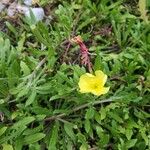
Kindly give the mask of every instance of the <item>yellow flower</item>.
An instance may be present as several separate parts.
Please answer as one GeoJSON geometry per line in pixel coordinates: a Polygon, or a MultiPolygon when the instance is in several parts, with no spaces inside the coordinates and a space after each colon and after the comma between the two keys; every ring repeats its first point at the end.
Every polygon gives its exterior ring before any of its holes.
{"type": "Polygon", "coordinates": [[[89,74],[91,73],[86,73],[81,76],[78,84],[80,89],[80,92],[83,93],[91,93],[98,96],[104,94],[105,94],[109,91],[109,87],[104,87],[105,82],[106,84],[107,79],[107,75],[102,72],[103,71],[98,70],[96,72],[95,70],[95,75],[89,74]]]}

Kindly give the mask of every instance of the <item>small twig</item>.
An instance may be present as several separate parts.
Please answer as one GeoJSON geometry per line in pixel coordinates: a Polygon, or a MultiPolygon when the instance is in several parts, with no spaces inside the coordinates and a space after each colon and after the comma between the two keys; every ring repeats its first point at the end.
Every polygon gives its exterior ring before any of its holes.
{"type": "Polygon", "coordinates": [[[114,76],[109,79],[111,80],[117,80],[121,81],[125,83],[128,83],[124,80],[120,78],[122,77],[118,76],[114,76]]]}
{"type": "Polygon", "coordinates": [[[38,64],[34,70],[28,77],[29,80],[28,85],[30,85],[31,81],[32,83],[33,77],[34,79],[37,72],[46,61],[46,58],[45,58],[41,60],[38,64]]]}
{"type": "Polygon", "coordinates": [[[65,51],[65,53],[64,53],[62,62],[65,62],[66,57],[69,49],[71,45],[71,43],[69,42],[65,51]]]}
{"type": "Polygon", "coordinates": [[[58,118],[56,119],[64,123],[69,123],[69,122],[61,118],[58,118]]]}
{"type": "Polygon", "coordinates": [[[9,104],[17,101],[15,100],[17,99],[13,99],[13,100],[6,102],[9,104]]]}
{"type": "Polygon", "coordinates": [[[98,150],[98,147],[92,147],[94,148],[90,148],[87,150],[98,150]]]}
{"type": "Polygon", "coordinates": [[[46,61],[46,58],[45,58],[41,60],[34,70],[31,75],[32,76],[34,77],[36,73],[46,61]]]}
{"type": "MultiPolygon", "coordinates": [[[[91,102],[89,103],[84,104],[80,106],[76,107],[72,110],[68,113],[70,114],[74,112],[78,111],[87,107],[91,105],[94,105],[92,106],[100,104],[115,101],[112,99],[106,99],[104,100],[99,100],[92,103],[91,102]]],[[[50,118],[45,118],[44,121],[50,121],[55,120],[55,119],[64,117],[68,115],[69,114],[63,113],[58,115],[57,115],[49,117],[50,118]]]]}
{"type": "Polygon", "coordinates": [[[79,11],[78,15],[77,13],[75,20],[74,18],[73,27],[72,34],[70,35],[74,36],[76,32],[76,30],[80,17],[80,16],[82,13],[82,11],[79,11]]]}
{"type": "MultiPolygon", "coordinates": [[[[75,32],[76,32],[76,27],[77,27],[78,21],[79,20],[81,14],[81,12],[78,13],[78,14],[76,15],[76,18],[74,19],[74,22],[73,22],[73,29],[72,29],[72,32],[71,34],[70,37],[73,37],[75,35],[75,32]]],[[[68,51],[71,45],[71,43],[70,43],[70,38],[69,38],[69,40],[66,40],[62,42],[61,45],[64,45],[65,44],[68,43],[67,46],[66,50],[65,50],[65,54],[63,55],[63,62],[65,62],[65,58],[66,58],[68,51]],[[69,42],[69,43],[68,42],[69,42]]]]}

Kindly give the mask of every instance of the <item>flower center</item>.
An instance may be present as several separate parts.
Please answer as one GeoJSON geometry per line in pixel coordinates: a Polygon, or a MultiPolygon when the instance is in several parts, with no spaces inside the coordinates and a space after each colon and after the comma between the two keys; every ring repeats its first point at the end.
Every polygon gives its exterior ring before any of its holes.
{"type": "Polygon", "coordinates": [[[92,88],[97,89],[98,87],[98,85],[94,85],[94,87],[92,88]]]}

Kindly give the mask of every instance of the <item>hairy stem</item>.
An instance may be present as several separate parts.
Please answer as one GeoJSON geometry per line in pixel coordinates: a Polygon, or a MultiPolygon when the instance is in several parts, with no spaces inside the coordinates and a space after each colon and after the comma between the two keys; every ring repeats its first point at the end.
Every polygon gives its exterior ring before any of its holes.
{"type": "Polygon", "coordinates": [[[68,115],[69,114],[73,113],[80,110],[85,108],[91,105],[94,105],[92,106],[100,104],[115,101],[112,99],[106,99],[104,100],[98,100],[92,103],[91,102],[89,103],[84,104],[80,106],[76,107],[69,112],[68,114],[64,113],[57,115],[49,117],[44,119],[44,121],[50,121],[54,120],[58,118],[62,118],[68,115]]]}
{"type": "Polygon", "coordinates": [[[29,83],[28,81],[28,86],[30,86],[32,81],[35,77],[38,70],[43,66],[46,61],[46,58],[43,58],[38,64],[34,70],[28,77],[30,77],[28,79],[29,83]]]}

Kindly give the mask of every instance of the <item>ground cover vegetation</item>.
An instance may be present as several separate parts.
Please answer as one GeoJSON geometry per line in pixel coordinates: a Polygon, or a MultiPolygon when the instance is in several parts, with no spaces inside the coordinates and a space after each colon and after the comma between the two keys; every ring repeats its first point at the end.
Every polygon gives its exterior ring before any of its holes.
{"type": "Polygon", "coordinates": [[[47,150],[126,150],[130,149],[135,150],[150,150],[150,24],[149,26],[150,0],[140,0],[76,0],[52,1],[44,0],[35,5],[43,7],[46,15],[43,21],[36,22],[34,16],[30,19],[20,14],[12,18],[7,17],[4,11],[0,16],[0,84],[0,149],[7,150],[47,150]],[[98,91],[92,89],[91,84],[97,85],[100,76],[102,76],[102,84],[98,91]],[[83,53],[84,49],[87,53],[83,53]],[[90,82],[90,86],[86,85],[90,82]]]}

